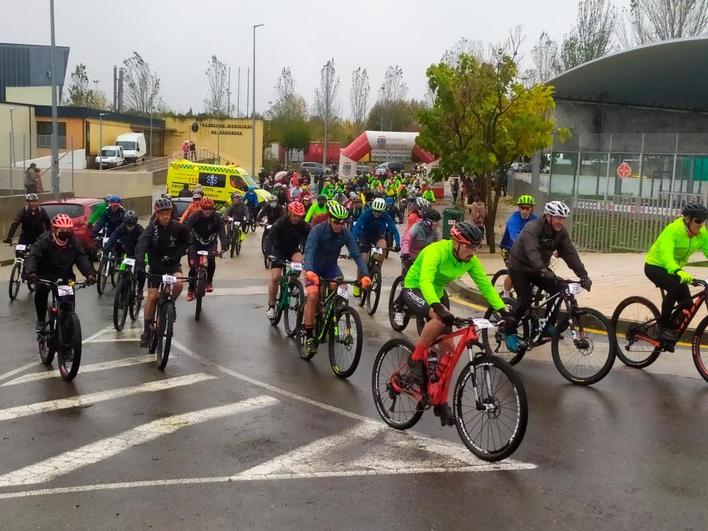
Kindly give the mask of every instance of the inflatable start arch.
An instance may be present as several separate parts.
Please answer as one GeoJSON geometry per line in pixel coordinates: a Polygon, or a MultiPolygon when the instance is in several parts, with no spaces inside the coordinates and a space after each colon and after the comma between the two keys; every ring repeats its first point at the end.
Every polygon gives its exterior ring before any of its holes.
{"type": "Polygon", "coordinates": [[[429,164],[435,160],[434,156],[416,145],[417,132],[365,131],[340,152],[339,173],[341,177],[350,177],[356,174],[357,162],[371,152],[373,160],[398,161],[404,162],[411,161],[415,156],[421,163],[429,164]]]}

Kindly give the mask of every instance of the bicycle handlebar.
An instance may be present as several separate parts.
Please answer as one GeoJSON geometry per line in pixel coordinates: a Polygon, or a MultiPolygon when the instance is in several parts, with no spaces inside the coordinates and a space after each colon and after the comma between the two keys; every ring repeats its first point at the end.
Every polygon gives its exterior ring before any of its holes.
{"type": "MultiPolygon", "coordinates": [[[[36,284],[41,284],[49,286],[55,289],[60,285],[65,285],[65,284],[44,279],[39,278],[36,282],[36,284]]],[[[69,285],[76,290],[82,289],[90,285],[86,282],[74,282],[76,283],[67,282],[66,285],[69,285]]]]}

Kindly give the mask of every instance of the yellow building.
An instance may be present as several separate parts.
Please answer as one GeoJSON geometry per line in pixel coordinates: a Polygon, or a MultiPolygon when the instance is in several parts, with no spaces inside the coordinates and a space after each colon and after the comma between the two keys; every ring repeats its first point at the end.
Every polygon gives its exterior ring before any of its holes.
{"type": "MultiPolygon", "coordinates": [[[[165,117],[165,141],[164,145],[165,155],[178,154],[182,152],[182,145],[185,140],[190,140],[194,142],[197,150],[207,149],[218,156],[223,164],[232,163],[245,169],[251,174],[252,162],[252,120],[226,118],[226,119],[190,117],[165,117]]],[[[257,173],[262,166],[263,144],[263,120],[256,120],[256,135],[255,168],[257,173]]]]}

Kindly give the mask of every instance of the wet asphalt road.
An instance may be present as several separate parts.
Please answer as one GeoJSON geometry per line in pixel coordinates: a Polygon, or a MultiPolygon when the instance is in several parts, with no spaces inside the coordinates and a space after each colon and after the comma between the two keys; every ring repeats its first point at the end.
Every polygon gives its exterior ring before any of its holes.
{"type": "MultiPolygon", "coordinates": [[[[38,363],[32,332],[35,312],[24,288],[19,300],[12,304],[0,293],[0,328],[3,344],[0,368],[0,509],[3,529],[389,529],[527,528],[536,529],[708,529],[708,385],[696,374],[687,350],[668,355],[644,371],[628,370],[618,361],[607,378],[589,389],[568,384],[557,372],[545,347],[517,364],[529,398],[529,424],[523,444],[512,457],[495,468],[475,459],[461,443],[454,428],[444,428],[427,412],[413,434],[400,434],[379,421],[371,396],[371,369],[377,349],[393,335],[382,306],[374,319],[362,314],[365,333],[364,351],[358,371],[346,382],[333,376],[324,346],[311,362],[303,362],[280,326],[273,329],[265,319],[265,280],[256,240],[251,238],[242,257],[218,263],[217,291],[206,299],[203,320],[194,322],[192,305],[179,301],[175,345],[164,374],[139,350],[135,332],[128,330],[120,338],[110,330],[112,290],[100,300],[93,289],[78,293],[78,308],[85,340],[82,368],[74,383],[65,383],[38,363]]],[[[392,262],[384,266],[387,278],[399,267],[392,262]]],[[[455,305],[456,314],[477,313],[463,306],[455,305]]]]}

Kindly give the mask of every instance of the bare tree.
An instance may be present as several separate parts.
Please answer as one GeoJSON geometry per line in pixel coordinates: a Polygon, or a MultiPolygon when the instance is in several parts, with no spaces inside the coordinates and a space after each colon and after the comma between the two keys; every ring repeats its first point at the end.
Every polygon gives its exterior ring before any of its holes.
{"type": "Polygon", "coordinates": [[[357,128],[361,128],[366,121],[368,106],[368,100],[370,92],[370,86],[368,73],[366,68],[359,67],[352,72],[352,81],[350,93],[350,97],[353,119],[357,128]]]}
{"type": "Polygon", "coordinates": [[[531,55],[534,67],[526,76],[528,84],[533,85],[539,83],[546,83],[560,71],[559,58],[559,51],[557,43],[544,31],[541,34],[538,41],[531,51],[531,55]]]}
{"type": "Polygon", "coordinates": [[[205,71],[209,85],[208,97],[204,101],[206,113],[215,116],[231,116],[232,108],[229,101],[228,73],[226,64],[222,62],[213,54],[205,71]]]}
{"type": "Polygon", "coordinates": [[[162,107],[162,101],[160,93],[160,80],[158,76],[152,72],[150,65],[142,58],[138,52],[134,51],[132,56],[124,60],[123,63],[125,74],[125,97],[127,108],[133,111],[147,114],[162,107]]]}
{"type": "Polygon", "coordinates": [[[336,118],[339,111],[339,106],[337,100],[339,85],[339,79],[336,75],[336,70],[334,60],[332,57],[321,69],[321,76],[320,87],[315,90],[315,109],[317,114],[322,120],[324,124],[324,142],[323,165],[326,166],[327,162],[327,154],[328,132],[330,125],[336,118]]]}
{"type": "Polygon", "coordinates": [[[380,126],[381,130],[391,130],[393,125],[394,113],[394,109],[397,103],[406,98],[408,91],[408,87],[403,78],[403,72],[399,65],[389,66],[384,77],[384,81],[378,91],[378,100],[377,104],[379,108],[380,118],[380,126]]]}
{"type": "Polygon", "coordinates": [[[623,44],[628,46],[634,44],[639,45],[676,38],[705,35],[708,31],[708,0],[631,0],[629,10],[626,14],[626,18],[631,31],[626,33],[631,34],[633,41],[629,43],[629,39],[623,39],[623,44]]]}
{"type": "Polygon", "coordinates": [[[568,70],[579,65],[603,56],[612,50],[613,44],[612,40],[615,32],[617,17],[617,10],[610,0],[579,0],[576,26],[565,36],[560,48],[560,60],[563,70],[568,70]]]}
{"type": "Polygon", "coordinates": [[[89,88],[89,79],[86,67],[83,63],[79,63],[75,68],[70,77],[70,83],[68,87],[68,95],[63,104],[70,106],[84,107],[102,110],[109,109],[109,104],[107,98],[104,93],[96,88],[93,89],[89,88]]]}
{"type": "Polygon", "coordinates": [[[462,37],[448,50],[446,50],[442,57],[442,61],[453,66],[457,65],[460,56],[463,54],[471,55],[479,59],[484,58],[484,43],[480,40],[472,40],[462,37]]]}
{"type": "Polygon", "coordinates": [[[310,141],[309,132],[306,121],[307,117],[307,104],[302,96],[296,92],[296,86],[294,78],[289,68],[285,67],[282,70],[275,87],[276,96],[267,112],[270,122],[271,135],[285,148],[289,158],[293,149],[304,149],[310,141]]]}

